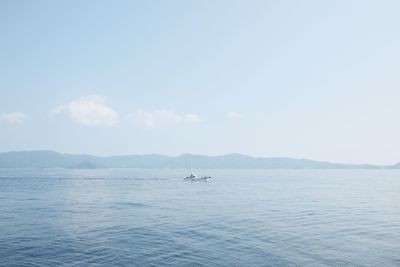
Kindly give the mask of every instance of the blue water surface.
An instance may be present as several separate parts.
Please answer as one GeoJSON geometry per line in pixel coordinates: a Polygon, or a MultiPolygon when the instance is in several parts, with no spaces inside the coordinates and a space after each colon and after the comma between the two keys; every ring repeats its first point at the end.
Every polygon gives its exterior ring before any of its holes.
{"type": "Polygon", "coordinates": [[[254,266],[400,266],[400,170],[199,170],[198,175],[211,175],[214,179],[210,182],[185,182],[182,178],[189,174],[188,170],[101,169],[91,170],[36,169],[0,169],[0,266],[254,266]]]}

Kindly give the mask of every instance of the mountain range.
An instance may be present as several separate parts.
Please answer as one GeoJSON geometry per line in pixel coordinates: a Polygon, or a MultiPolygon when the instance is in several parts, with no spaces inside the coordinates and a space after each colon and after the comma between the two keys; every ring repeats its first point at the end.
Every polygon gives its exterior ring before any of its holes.
{"type": "Polygon", "coordinates": [[[240,154],[230,154],[219,156],[212,156],[185,154],[175,157],[154,154],[140,155],[129,155],[102,157],[82,154],[65,154],[47,150],[40,150],[36,151],[15,151],[0,153],[0,168],[71,168],[82,169],[105,168],[176,168],[199,169],[400,169],[400,164],[382,166],[367,164],[349,164],[335,163],[302,159],[297,159],[286,157],[256,157],[240,154]]]}

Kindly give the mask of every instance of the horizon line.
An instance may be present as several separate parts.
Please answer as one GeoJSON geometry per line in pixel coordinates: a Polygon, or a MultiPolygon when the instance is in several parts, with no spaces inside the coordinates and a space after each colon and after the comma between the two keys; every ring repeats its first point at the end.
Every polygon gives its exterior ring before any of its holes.
{"type": "Polygon", "coordinates": [[[172,158],[178,158],[187,155],[193,156],[214,157],[221,157],[233,155],[245,156],[254,159],[288,159],[299,160],[312,161],[322,163],[338,164],[360,166],[385,167],[400,164],[400,160],[394,163],[388,164],[383,164],[361,163],[353,163],[339,162],[324,160],[318,160],[306,158],[299,158],[287,156],[255,156],[247,154],[237,152],[233,152],[224,154],[211,155],[203,154],[195,154],[187,152],[176,155],[169,155],[157,153],[120,154],[108,155],[106,156],[87,153],[65,153],[50,149],[37,149],[35,150],[18,150],[0,151],[0,154],[12,153],[31,152],[50,152],[59,154],[64,155],[81,155],[97,157],[102,158],[119,157],[128,156],[149,156],[151,155],[156,156],[160,156],[172,158]]]}

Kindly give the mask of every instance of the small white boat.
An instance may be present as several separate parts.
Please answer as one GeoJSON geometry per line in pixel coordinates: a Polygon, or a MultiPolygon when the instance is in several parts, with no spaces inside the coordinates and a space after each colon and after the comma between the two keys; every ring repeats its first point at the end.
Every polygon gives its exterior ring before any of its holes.
{"type": "Polygon", "coordinates": [[[210,181],[211,177],[209,176],[203,176],[199,177],[196,175],[192,173],[191,175],[184,178],[184,180],[189,181],[208,181],[206,182],[210,181]]]}

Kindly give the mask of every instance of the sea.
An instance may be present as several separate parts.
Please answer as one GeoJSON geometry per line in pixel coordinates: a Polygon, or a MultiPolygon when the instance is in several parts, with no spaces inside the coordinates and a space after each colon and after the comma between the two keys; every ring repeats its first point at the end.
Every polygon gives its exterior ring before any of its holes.
{"type": "Polygon", "coordinates": [[[0,266],[400,266],[400,170],[197,170],[195,174],[212,176],[211,182],[192,182],[182,180],[192,171],[180,169],[103,169],[83,170],[61,169],[0,169],[0,266]]]}

